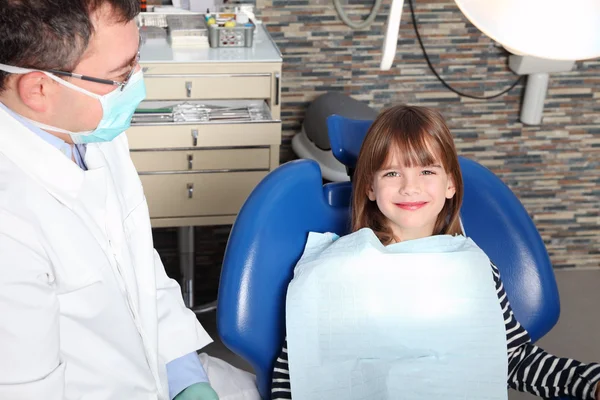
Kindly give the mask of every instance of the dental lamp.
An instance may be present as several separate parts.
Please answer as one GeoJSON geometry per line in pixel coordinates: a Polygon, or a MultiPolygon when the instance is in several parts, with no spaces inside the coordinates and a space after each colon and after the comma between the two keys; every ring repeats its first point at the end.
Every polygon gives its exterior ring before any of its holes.
{"type": "MultiPolygon", "coordinates": [[[[600,0],[455,0],[456,4],[469,21],[490,38],[500,44],[510,53],[509,66],[514,73],[528,76],[520,117],[521,122],[530,125],[540,125],[548,84],[549,74],[570,71],[576,61],[600,57],[600,0]]],[[[394,62],[399,34],[399,27],[404,0],[393,0],[388,18],[382,52],[380,70],[389,70],[394,62]]]]}

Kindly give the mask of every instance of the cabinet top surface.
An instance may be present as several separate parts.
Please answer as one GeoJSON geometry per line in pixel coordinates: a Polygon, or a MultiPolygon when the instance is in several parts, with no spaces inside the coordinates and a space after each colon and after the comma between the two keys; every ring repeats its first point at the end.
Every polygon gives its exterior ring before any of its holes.
{"type": "Polygon", "coordinates": [[[140,63],[232,63],[263,62],[282,62],[282,57],[280,52],[268,33],[264,24],[259,24],[256,29],[253,41],[253,47],[249,48],[244,47],[228,48],[172,48],[167,39],[147,39],[140,49],[140,63]]]}

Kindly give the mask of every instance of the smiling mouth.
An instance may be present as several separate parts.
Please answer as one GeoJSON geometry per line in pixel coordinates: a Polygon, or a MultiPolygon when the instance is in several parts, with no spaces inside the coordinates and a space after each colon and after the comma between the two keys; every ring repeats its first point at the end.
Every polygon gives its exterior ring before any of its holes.
{"type": "Polygon", "coordinates": [[[395,203],[396,206],[404,210],[414,211],[419,209],[426,205],[428,203],[426,202],[403,202],[401,203],[395,203]]]}

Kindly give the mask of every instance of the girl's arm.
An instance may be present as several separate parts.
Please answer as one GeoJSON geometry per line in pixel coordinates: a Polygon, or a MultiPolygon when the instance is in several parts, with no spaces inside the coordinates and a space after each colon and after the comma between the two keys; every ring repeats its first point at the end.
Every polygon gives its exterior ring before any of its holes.
{"type": "Polygon", "coordinates": [[[275,363],[272,382],[272,400],[287,399],[291,399],[291,390],[288,364],[287,343],[287,338],[284,342],[281,352],[275,363]]]}
{"type": "Polygon", "coordinates": [[[515,318],[512,311],[501,280],[499,271],[496,266],[492,264],[492,268],[498,296],[504,316],[507,335],[508,355],[508,385],[515,390],[526,392],[545,398],[568,396],[586,400],[600,400],[600,391],[597,386],[600,381],[600,364],[584,364],[578,361],[554,356],[532,344],[528,333],[515,318]]]}

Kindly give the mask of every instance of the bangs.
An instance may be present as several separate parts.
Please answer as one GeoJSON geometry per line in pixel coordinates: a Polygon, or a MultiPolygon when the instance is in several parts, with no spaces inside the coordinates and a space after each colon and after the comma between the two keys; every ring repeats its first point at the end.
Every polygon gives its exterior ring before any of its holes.
{"type": "Polygon", "coordinates": [[[425,167],[440,163],[445,170],[447,168],[445,160],[441,156],[442,151],[440,146],[435,139],[423,131],[415,131],[413,132],[403,132],[403,134],[393,134],[390,138],[388,154],[380,169],[386,169],[391,166],[394,161],[400,161],[404,167],[410,168],[415,167],[425,167]]]}

